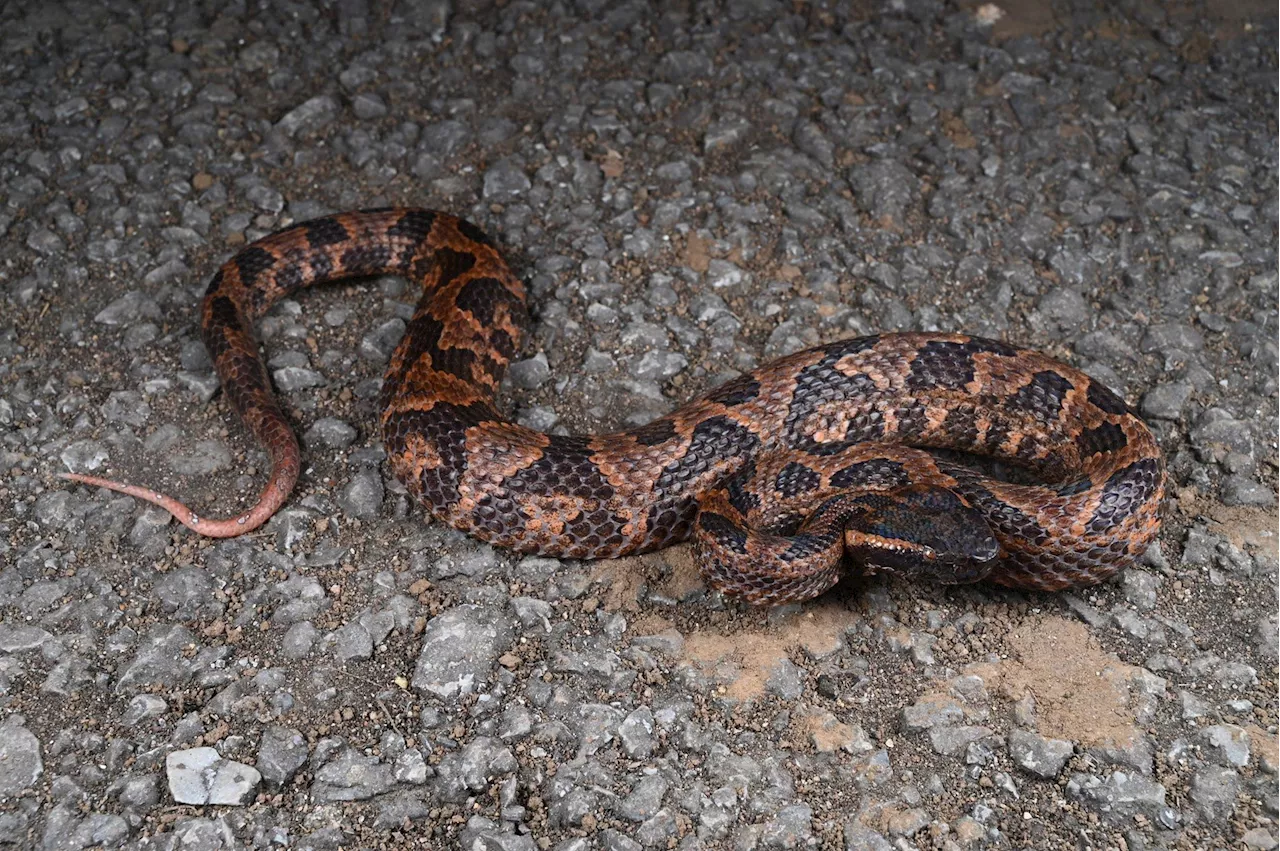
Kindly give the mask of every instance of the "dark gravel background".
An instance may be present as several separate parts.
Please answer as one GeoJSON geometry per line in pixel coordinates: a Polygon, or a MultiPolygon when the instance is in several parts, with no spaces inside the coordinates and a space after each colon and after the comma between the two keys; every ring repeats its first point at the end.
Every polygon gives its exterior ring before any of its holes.
{"type": "Polygon", "coordinates": [[[1274,6],[1212,3],[1017,4],[991,26],[982,10],[932,2],[462,3],[112,3],[6,3],[0,14],[0,844],[19,848],[458,847],[471,849],[804,848],[1276,848],[1277,20],[1274,6]],[[260,327],[276,382],[305,442],[307,469],[291,503],[264,532],[220,544],[198,539],[138,502],[55,480],[68,467],[161,487],[211,514],[228,514],[257,494],[265,458],[229,415],[197,333],[198,299],[215,267],[249,239],[323,212],[392,203],[432,206],[466,215],[492,233],[530,284],[539,325],[505,397],[525,424],[588,431],[647,420],[736,372],[811,343],[880,329],[958,329],[1036,346],[1089,370],[1136,404],[1163,440],[1173,477],[1161,546],[1116,582],[1075,594],[1029,595],[984,588],[935,589],[886,578],[849,582],[820,602],[773,613],[724,604],[696,583],[684,551],[602,565],[514,558],[430,524],[383,473],[372,398],[415,294],[391,278],[322,288],[276,308],[260,327]]]}

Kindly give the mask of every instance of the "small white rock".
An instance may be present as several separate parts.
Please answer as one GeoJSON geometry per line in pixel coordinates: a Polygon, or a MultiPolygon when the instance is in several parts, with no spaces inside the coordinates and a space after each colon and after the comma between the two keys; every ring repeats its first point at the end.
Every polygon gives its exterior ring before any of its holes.
{"type": "Polygon", "coordinates": [[[170,792],[177,803],[200,805],[205,804],[239,806],[253,801],[261,779],[260,773],[252,766],[225,759],[212,747],[199,747],[170,753],[166,760],[166,771],[170,792]]]}

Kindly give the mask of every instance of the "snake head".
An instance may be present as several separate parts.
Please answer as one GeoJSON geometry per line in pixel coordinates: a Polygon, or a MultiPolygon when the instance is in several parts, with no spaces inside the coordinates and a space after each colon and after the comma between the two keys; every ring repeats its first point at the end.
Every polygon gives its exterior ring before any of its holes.
{"type": "Polygon", "coordinates": [[[982,580],[999,561],[1001,547],[981,513],[953,491],[932,485],[914,485],[888,491],[846,496],[845,550],[871,572],[881,570],[908,573],[945,584],[962,584],[982,580]]]}

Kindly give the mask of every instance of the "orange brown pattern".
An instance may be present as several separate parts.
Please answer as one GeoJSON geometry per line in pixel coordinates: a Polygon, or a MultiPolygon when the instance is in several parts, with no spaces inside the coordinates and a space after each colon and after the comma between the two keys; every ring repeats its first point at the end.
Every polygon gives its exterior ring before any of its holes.
{"type": "Polygon", "coordinates": [[[243,534],[263,524],[285,502],[302,468],[299,446],[270,386],[252,323],[278,299],[305,286],[355,276],[398,273],[420,285],[421,300],[388,366],[382,394],[382,432],[390,469],[435,517],[479,538],[521,551],[580,558],[618,557],[693,538],[705,579],[716,589],[761,604],[806,599],[831,586],[851,559],[864,571],[895,570],[940,582],[990,581],[1013,587],[1053,590],[1099,582],[1131,563],[1156,535],[1165,469],[1155,437],[1123,401],[1087,375],[1040,354],[996,341],[956,334],[902,333],[838,341],[774,361],[641,428],[590,438],[541,434],[505,420],[494,407],[495,392],[529,325],[524,287],[483,233],[466,221],[433,211],[398,208],[339,214],[295,225],[245,247],[213,276],[202,305],[202,332],[228,398],[271,457],[272,474],[254,507],[239,518],[204,519],[171,497],[105,479],[67,473],[66,478],[131,494],[170,510],[187,527],[214,538],[243,534]],[[988,456],[1028,468],[1044,482],[1033,486],[997,480],[931,451],[942,449],[988,456]]]}

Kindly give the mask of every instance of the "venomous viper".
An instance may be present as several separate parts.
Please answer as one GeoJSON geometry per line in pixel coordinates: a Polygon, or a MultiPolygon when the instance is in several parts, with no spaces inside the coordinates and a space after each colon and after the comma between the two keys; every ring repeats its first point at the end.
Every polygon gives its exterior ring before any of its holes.
{"type": "Polygon", "coordinates": [[[255,504],[240,517],[204,519],[173,498],[143,488],[74,473],[64,477],[131,495],[167,509],[188,528],[213,538],[239,535],[259,527],[284,503],[300,472],[300,447],[270,387],[252,326],[274,301],[307,285],[347,277],[398,273],[421,285],[421,299],[389,366],[382,391],[382,432],[391,470],[435,517],[475,537],[516,550],[572,558],[605,558],[657,549],[691,538],[707,584],[755,603],[777,603],[814,597],[836,583],[845,554],[867,571],[896,570],[951,584],[985,579],[1007,586],[1048,591],[1100,582],[1133,561],[1156,535],[1165,480],[1163,459],[1152,433],[1117,395],[1082,373],[1040,354],[993,340],[952,334],[898,333],[844,340],[790,355],[734,380],[648,425],[603,437],[543,434],[505,420],[492,405],[499,382],[529,323],[524,287],[482,231],[457,217],[420,209],[382,209],[329,216],[287,228],[245,247],[215,274],[202,303],[202,333],[226,394],[271,458],[272,476],[255,504]],[[1030,469],[1040,484],[1017,484],[989,477],[931,448],[990,456],[1030,469]]]}

